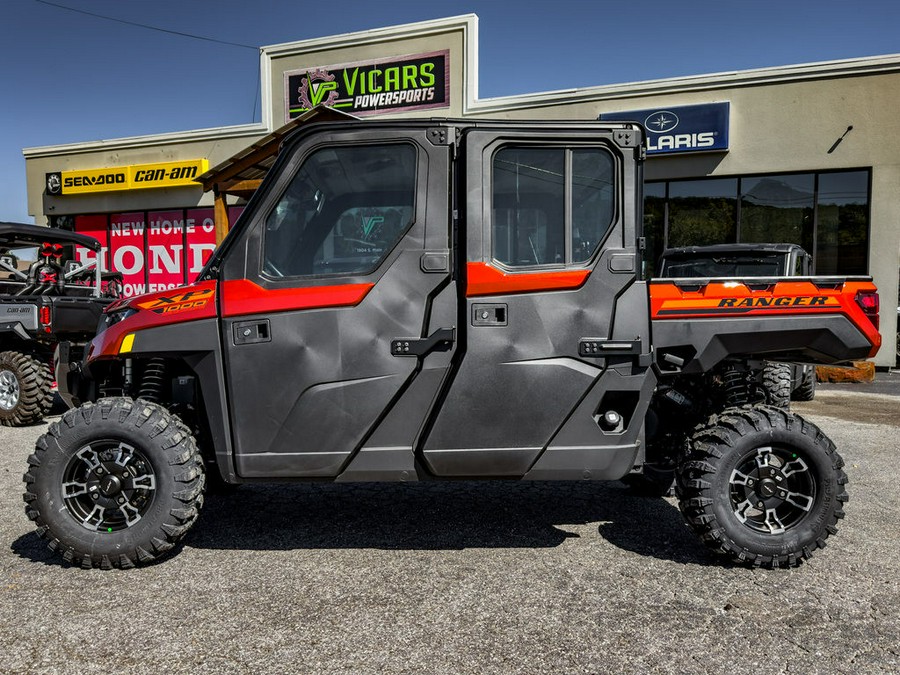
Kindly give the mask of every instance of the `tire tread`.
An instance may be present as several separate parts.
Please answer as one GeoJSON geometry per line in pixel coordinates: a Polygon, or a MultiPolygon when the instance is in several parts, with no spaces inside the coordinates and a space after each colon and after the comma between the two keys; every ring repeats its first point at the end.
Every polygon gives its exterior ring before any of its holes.
{"type": "Polygon", "coordinates": [[[770,406],[731,408],[711,417],[706,423],[695,429],[688,445],[688,452],[677,468],[676,494],[679,499],[679,507],[688,525],[708,548],[738,563],[771,568],[786,568],[798,566],[818,549],[825,547],[827,536],[837,533],[837,522],[845,516],[841,505],[849,499],[845,487],[849,479],[843,469],[844,463],[833,443],[816,425],[783,409],[770,406]],[[819,537],[799,550],[778,555],[757,554],[742,547],[730,538],[720,523],[713,509],[712,478],[718,471],[718,463],[724,455],[721,445],[732,449],[735,443],[744,433],[752,430],[760,432],[769,429],[781,429],[801,434],[814,441],[815,445],[829,458],[838,488],[835,498],[835,503],[819,537]]]}
{"type": "Polygon", "coordinates": [[[96,413],[99,420],[117,419],[120,424],[141,430],[149,421],[150,427],[143,432],[152,438],[163,437],[156,443],[165,455],[164,461],[180,470],[174,472],[175,487],[165,495],[174,502],[167,512],[167,518],[147,540],[134,542],[131,549],[115,555],[88,550],[78,551],[69,546],[64,546],[54,532],[52,523],[39,511],[36,495],[29,489],[23,494],[27,516],[35,523],[37,535],[46,540],[49,548],[57,552],[63,549],[62,556],[67,562],[87,568],[98,567],[102,569],[118,568],[127,569],[156,561],[174,548],[196,522],[202,505],[205,477],[201,456],[190,430],[181,420],[159,405],[145,401],[134,401],[125,397],[101,399],[96,403],[87,403],[76,409],[67,411],[36,443],[35,451],[27,460],[27,470],[23,478],[27,487],[35,483],[44,458],[51,450],[51,443],[60,448],[66,431],[82,425],[91,426],[96,413]]]}

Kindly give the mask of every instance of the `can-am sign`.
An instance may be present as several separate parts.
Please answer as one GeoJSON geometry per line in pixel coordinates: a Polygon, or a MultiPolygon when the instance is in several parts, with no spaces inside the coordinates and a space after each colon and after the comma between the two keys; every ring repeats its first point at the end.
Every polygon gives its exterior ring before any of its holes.
{"type": "Polygon", "coordinates": [[[601,114],[600,119],[606,121],[638,121],[647,129],[647,155],[660,154],[669,154],[704,151],[728,151],[729,114],[730,106],[728,102],[649,109],[601,114]]]}
{"type": "Polygon", "coordinates": [[[193,159],[180,161],[107,168],[56,172],[46,174],[46,192],[51,195],[67,195],[151,188],[186,187],[199,187],[195,178],[208,170],[208,159],[193,159]]]}
{"type": "Polygon", "coordinates": [[[359,116],[381,113],[449,107],[449,49],[437,52],[341,65],[290,71],[284,72],[285,98],[285,121],[292,119],[320,104],[359,116]]]}

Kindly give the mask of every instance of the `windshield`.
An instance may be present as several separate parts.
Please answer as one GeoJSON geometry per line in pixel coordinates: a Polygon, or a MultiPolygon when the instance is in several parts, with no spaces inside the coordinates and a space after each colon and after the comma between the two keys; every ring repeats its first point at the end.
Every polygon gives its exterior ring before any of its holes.
{"type": "Polygon", "coordinates": [[[709,255],[689,254],[664,258],[660,276],[668,278],[751,277],[782,276],[786,274],[785,265],[786,256],[782,254],[761,254],[754,251],[746,254],[723,254],[709,255]]]}

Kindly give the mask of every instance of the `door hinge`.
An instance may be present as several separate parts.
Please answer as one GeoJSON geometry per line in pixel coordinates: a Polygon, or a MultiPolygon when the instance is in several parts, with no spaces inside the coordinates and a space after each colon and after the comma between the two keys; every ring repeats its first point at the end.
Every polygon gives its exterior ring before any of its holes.
{"type": "Polygon", "coordinates": [[[396,338],[391,341],[391,352],[395,357],[424,356],[435,350],[445,351],[449,350],[455,340],[455,328],[442,328],[425,338],[396,338]]]}

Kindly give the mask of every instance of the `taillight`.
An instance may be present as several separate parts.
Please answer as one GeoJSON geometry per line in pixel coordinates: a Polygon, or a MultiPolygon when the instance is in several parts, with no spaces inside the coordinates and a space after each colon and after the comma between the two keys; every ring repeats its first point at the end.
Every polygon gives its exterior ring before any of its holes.
{"type": "Polygon", "coordinates": [[[51,319],[51,308],[49,305],[45,305],[40,308],[39,313],[39,320],[43,328],[44,332],[48,333],[52,332],[51,319]]]}
{"type": "Polygon", "coordinates": [[[879,329],[879,297],[877,291],[858,291],[855,297],[856,302],[860,307],[865,315],[869,318],[876,330],[879,329]]]}

